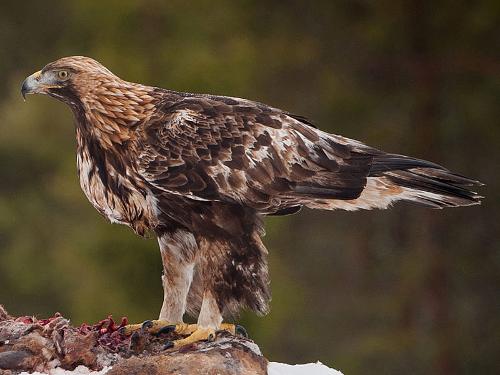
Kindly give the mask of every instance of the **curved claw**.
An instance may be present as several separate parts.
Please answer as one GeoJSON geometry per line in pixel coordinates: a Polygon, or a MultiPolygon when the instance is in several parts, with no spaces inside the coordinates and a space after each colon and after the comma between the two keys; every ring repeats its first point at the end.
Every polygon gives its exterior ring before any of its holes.
{"type": "Polygon", "coordinates": [[[130,336],[130,340],[129,349],[135,353],[139,353],[143,351],[145,346],[145,340],[143,335],[138,332],[140,331],[134,331],[130,336]]]}
{"type": "Polygon", "coordinates": [[[160,328],[156,334],[157,335],[165,334],[169,334],[175,331],[176,329],[176,325],[170,325],[160,328]]]}
{"type": "Polygon", "coordinates": [[[250,337],[249,336],[247,330],[242,326],[237,324],[236,326],[235,324],[235,333],[246,338],[250,337]]]}
{"type": "Polygon", "coordinates": [[[210,328],[196,328],[188,337],[181,339],[173,341],[167,341],[163,348],[165,349],[174,348],[178,348],[193,344],[202,341],[207,341],[211,342],[215,341],[216,337],[216,333],[214,329],[210,328]]]}
{"type": "Polygon", "coordinates": [[[147,320],[143,322],[141,326],[141,331],[147,331],[151,328],[153,327],[153,321],[151,320],[147,320]]]}
{"type": "Polygon", "coordinates": [[[167,350],[174,347],[174,342],[172,341],[169,341],[165,342],[165,343],[163,347],[163,350],[167,350]]]}

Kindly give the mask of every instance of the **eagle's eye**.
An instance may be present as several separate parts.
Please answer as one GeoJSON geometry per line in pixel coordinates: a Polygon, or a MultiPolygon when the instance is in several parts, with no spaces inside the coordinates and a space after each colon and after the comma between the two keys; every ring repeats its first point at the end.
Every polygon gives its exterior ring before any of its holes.
{"type": "Polygon", "coordinates": [[[69,72],[65,70],[62,70],[58,72],[58,77],[60,80],[64,80],[68,79],[69,75],[69,72]]]}

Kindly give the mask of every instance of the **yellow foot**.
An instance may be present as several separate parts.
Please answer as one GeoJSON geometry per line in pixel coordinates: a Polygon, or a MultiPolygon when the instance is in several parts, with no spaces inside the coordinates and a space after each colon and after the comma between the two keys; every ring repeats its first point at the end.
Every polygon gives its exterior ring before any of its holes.
{"type": "Polygon", "coordinates": [[[135,332],[140,331],[147,332],[155,334],[160,332],[163,328],[168,327],[175,325],[175,323],[162,320],[147,320],[142,323],[134,324],[130,324],[125,326],[120,329],[120,333],[124,335],[130,335],[135,332]]]}
{"type": "Polygon", "coordinates": [[[167,341],[163,349],[177,348],[200,341],[214,341],[217,332],[226,331],[234,335],[238,334],[245,337],[249,337],[244,327],[238,325],[226,323],[221,324],[218,330],[215,330],[211,328],[202,328],[195,324],[185,324],[180,324],[167,326],[161,329],[159,333],[175,333],[179,335],[190,335],[186,338],[173,341],[167,341]]]}
{"type": "Polygon", "coordinates": [[[127,336],[131,335],[135,332],[146,332],[157,335],[174,333],[179,336],[188,336],[180,340],[168,341],[165,346],[165,349],[174,347],[176,348],[194,343],[200,341],[214,341],[217,332],[226,331],[234,335],[249,337],[244,327],[238,325],[226,323],[222,323],[218,330],[203,328],[199,328],[197,324],[180,323],[176,324],[163,320],[149,320],[138,324],[130,324],[121,328],[120,333],[127,336]]]}
{"type": "Polygon", "coordinates": [[[214,341],[216,336],[215,330],[211,328],[198,328],[194,331],[186,338],[173,341],[167,341],[164,346],[164,349],[177,348],[195,343],[201,341],[214,341]]]}

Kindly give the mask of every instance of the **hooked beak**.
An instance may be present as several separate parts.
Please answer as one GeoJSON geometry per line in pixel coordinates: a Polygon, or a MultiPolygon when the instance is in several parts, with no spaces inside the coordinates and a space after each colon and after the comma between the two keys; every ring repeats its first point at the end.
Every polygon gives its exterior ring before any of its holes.
{"type": "Polygon", "coordinates": [[[31,75],[26,78],[22,84],[21,93],[24,99],[26,99],[26,95],[29,94],[33,94],[41,92],[40,90],[44,87],[42,86],[40,82],[41,75],[41,71],[37,71],[31,75]]]}
{"type": "Polygon", "coordinates": [[[63,87],[59,83],[54,80],[54,78],[49,75],[48,77],[40,71],[37,71],[28,77],[24,80],[21,90],[21,94],[25,100],[27,94],[51,94],[50,89],[55,89],[63,87]]]}

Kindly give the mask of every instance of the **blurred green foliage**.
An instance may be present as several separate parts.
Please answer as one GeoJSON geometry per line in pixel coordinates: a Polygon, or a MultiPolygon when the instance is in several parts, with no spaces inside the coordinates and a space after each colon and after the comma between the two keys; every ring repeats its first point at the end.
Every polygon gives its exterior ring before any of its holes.
{"type": "Polygon", "coordinates": [[[496,1],[312,1],[101,1],[29,1],[0,3],[0,301],[11,313],[47,316],[58,310],[78,323],[95,321],[111,314],[140,321],[157,316],[163,295],[160,283],[161,262],[155,240],[141,240],[126,228],[109,224],[87,203],[76,178],[74,129],[69,109],[47,97],[32,97],[24,104],[18,90],[24,77],[61,56],[78,54],[92,56],[126,79],[183,91],[202,92],[250,98],[308,116],[323,129],[357,139],[386,150],[432,159],[459,173],[482,180],[488,185],[481,191],[487,198],[481,207],[434,211],[401,204],[389,211],[347,213],[306,211],[292,217],[267,219],[273,297],[271,313],[262,319],[245,312],[240,319],[271,360],[293,362],[320,360],[343,370],[347,374],[386,373],[439,374],[493,373],[497,369],[500,328],[498,288],[500,277],[499,225],[500,199],[499,155],[500,133],[500,3],[496,1]]]}

